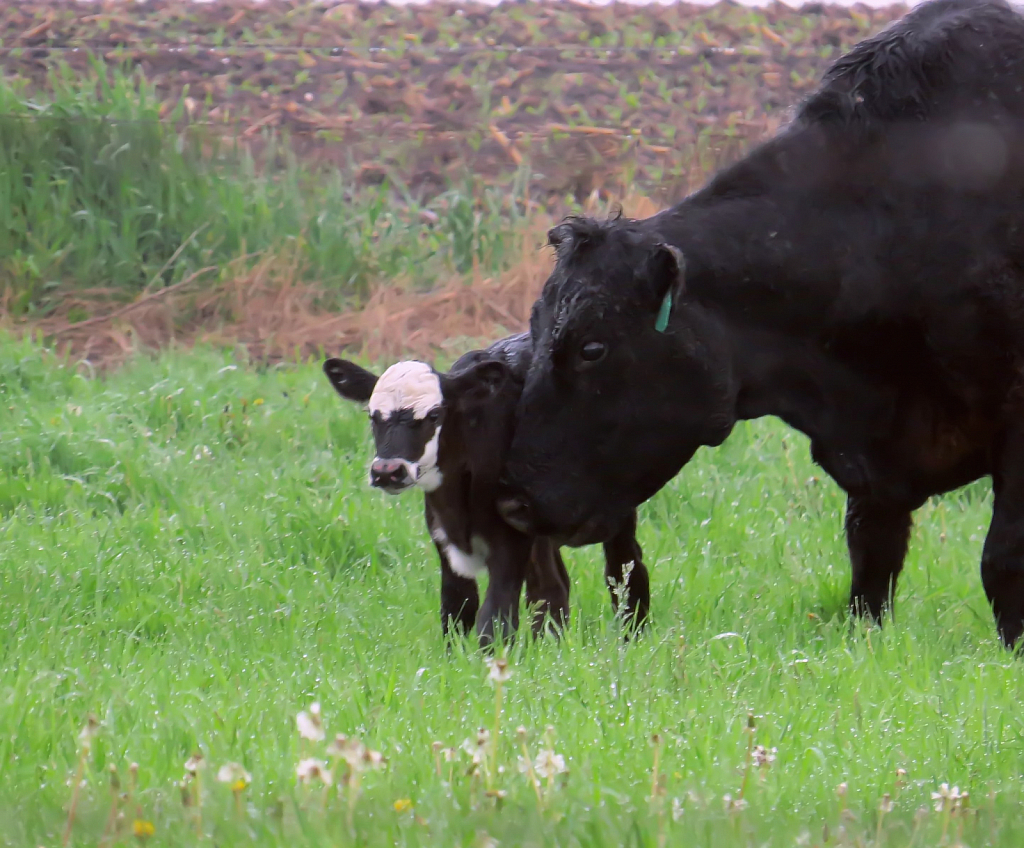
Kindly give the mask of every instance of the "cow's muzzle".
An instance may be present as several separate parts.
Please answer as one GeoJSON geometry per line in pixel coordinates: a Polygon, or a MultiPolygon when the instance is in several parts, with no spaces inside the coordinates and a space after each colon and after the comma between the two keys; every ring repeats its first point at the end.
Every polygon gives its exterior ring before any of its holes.
{"type": "Polygon", "coordinates": [[[410,474],[409,463],[401,459],[390,458],[386,459],[377,458],[372,463],[370,469],[370,481],[371,485],[392,494],[398,493],[415,484],[415,478],[410,474]]]}

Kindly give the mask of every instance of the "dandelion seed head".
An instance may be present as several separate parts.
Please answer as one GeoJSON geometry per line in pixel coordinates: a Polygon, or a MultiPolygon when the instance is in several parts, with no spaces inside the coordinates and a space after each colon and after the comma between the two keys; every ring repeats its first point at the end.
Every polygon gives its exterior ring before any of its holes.
{"type": "Polygon", "coordinates": [[[347,736],[339,733],[335,737],[328,745],[325,752],[332,758],[338,758],[343,756],[349,744],[347,736]]]}
{"type": "Polygon", "coordinates": [[[567,769],[563,756],[549,749],[546,749],[539,752],[534,763],[534,770],[538,776],[547,779],[553,778],[556,775],[565,773],[567,769]]]}
{"type": "Polygon", "coordinates": [[[202,753],[196,752],[184,763],[184,769],[187,774],[194,777],[202,768],[205,768],[205,763],[202,753]]]}
{"type": "Polygon", "coordinates": [[[494,684],[502,684],[508,681],[512,675],[511,667],[505,658],[499,657],[495,658],[486,658],[486,663],[489,671],[488,676],[490,681],[494,684]]]}
{"type": "Polygon", "coordinates": [[[752,750],[752,758],[755,764],[761,768],[766,768],[776,761],[777,748],[768,749],[760,745],[756,745],[752,750]]]}

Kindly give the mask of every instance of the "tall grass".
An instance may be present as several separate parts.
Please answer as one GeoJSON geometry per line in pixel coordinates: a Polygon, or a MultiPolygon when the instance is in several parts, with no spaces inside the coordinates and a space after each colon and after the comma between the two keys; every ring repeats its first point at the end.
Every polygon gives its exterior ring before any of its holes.
{"type": "Polygon", "coordinates": [[[843,614],[850,573],[841,530],[843,495],[811,462],[806,441],[772,420],[742,425],[720,449],[701,451],[683,473],[641,509],[640,539],[652,576],[652,629],[627,645],[608,603],[599,547],[564,551],[572,578],[573,620],[563,641],[521,639],[509,654],[513,677],[503,687],[497,724],[500,736],[478,776],[471,758],[478,728],[495,729],[496,694],[470,642],[445,653],[438,614],[438,567],[417,496],[387,499],[364,482],[372,445],[364,411],[340,402],[314,362],[253,371],[224,353],[203,350],[142,358],[98,381],[24,341],[0,343],[0,846],[58,846],[76,794],[70,845],[99,845],[112,804],[109,768],[119,770],[119,843],[158,846],[490,845],[689,846],[708,848],[1019,846],[1024,835],[1024,730],[1022,665],[999,645],[977,572],[992,498],[982,482],[919,510],[894,621],[880,631],[851,626],[843,614]],[[387,768],[364,772],[353,810],[343,762],[330,789],[301,783],[296,766],[305,757],[325,758],[325,745],[300,738],[295,718],[319,700],[328,737],[342,732],[388,757],[387,768]],[[550,748],[569,769],[538,793],[518,767],[521,725],[531,758],[550,748]],[[253,779],[236,794],[215,775],[227,762],[241,763],[253,779]],[[208,768],[181,793],[185,762],[198,749],[208,768]],[[78,735],[90,712],[102,722],[84,759],[78,735]],[[940,797],[943,782],[970,799],[940,797]]]}
{"type": "Polygon", "coordinates": [[[17,314],[47,308],[54,292],[70,286],[109,288],[126,295],[174,283],[202,268],[222,265],[245,254],[278,249],[287,241],[300,246],[301,272],[338,298],[360,295],[373,280],[404,278],[427,284],[438,274],[480,266],[489,271],[502,268],[509,237],[519,222],[515,203],[494,194],[481,198],[472,190],[453,189],[425,204],[396,185],[357,191],[340,173],[304,165],[291,156],[286,139],[269,138],[260,161],[284,163],[277,168],[259,167],[246,147],[227,137],[239,127],[183,126],[184,97],[169,114],[161,115],[161,103],[140,71],[110,70],[97,61],[85,79],[60,66],[51,73],[46,97],[29,95],[25,84],[8,78],[0,84],[0,287],[14,292],[9,302],[17,314]]]}

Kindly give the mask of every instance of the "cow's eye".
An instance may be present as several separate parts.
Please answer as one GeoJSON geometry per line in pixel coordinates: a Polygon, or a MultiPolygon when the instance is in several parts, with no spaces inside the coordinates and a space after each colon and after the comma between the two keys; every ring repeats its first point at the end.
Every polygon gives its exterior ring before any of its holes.
{"type": "Polygon", "coordinates": [[[588,364],[593,364],[603,359],[608,349],[604,343],[596,341],[591,341],[583,344],[579,351],[579,358],[588,364]]]}
{"type": "Polygon", "coordinates": [[[441,415],[441,408],[435,408],[428,413],[427,418],[430,422],[435,423],[440,419],[441,415]]]}

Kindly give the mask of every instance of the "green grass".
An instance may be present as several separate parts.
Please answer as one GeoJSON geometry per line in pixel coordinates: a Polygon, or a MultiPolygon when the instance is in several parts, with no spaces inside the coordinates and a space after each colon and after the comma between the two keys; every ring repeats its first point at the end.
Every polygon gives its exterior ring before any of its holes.
{"type": "Polygon", "coordinates": [[[0,283],[14,294],[9,305],[15,314],[38,314],[54,306],[67,288],[102,287],[121,297],[178,282],[203,269],[214,271],[202,279],[211,283],[240,269],[227,266],[238,258],[288,251],[301,278],[317,282],[328,294],[328,307],[365,293],[371,282],[404,278],[425,286],[442,275],[467,271],[477,262],[486,272],[504,267],[509,238],[514,239],[520,214],[507,196],[459,185],[423,203],[396,184],[356,190],[337,173],[294,158],[286,140],[264,134],[259,167],[246,145],[237,143],[238,127],[181,126],[185,97],[170,114],[161,116],[159,99],[141,73],[109,69],[96,62],[84,76],[61,66],[51,73],[47,92],[32,93],[23,79],[0,79],[0,283]]]}
{"type": "Polygon", "coordinates": [[[827,845],[895,846],[953,844],[1021,845],[1024,760],[1021,665],[999,646],[976,571],[990,509],[987,483],[930,503],[920,511],[897,601],[898,619],[882,630],[850,627],[842,611],[849,578],[841,527],[842,494],[810,462],[805,441],[774,421],[741,426],[721,449],[701,452],[688,469],[641,510],[641,542],[653,576],[652,628],[637,642],[624,645],[602,584],[598,549],[566,552],[574,590],[572,626],[562,641],[520,639],[509,654],[513,676],[504,687],[495,786],[508,794],[498,803],[469,775],[466,753],[436,774],[432,743],[455,747],[495,721],[495,698],[483,661],[468,642],[446,655],[440,636],[437,567],[416,496],[387,500],[364,484],[370,434],[362,413],[336,398],[315,362],[253,371],[220,352],[168,353],[95,380],[28,343],[0,339],[0,846],[60,845],[78,757],[76,736],[90,712],[100,720],[78,802],[72,845],[97,845],[109,806],[108,768],[115,765],[126,790],[132,761],[139,766],[125,843],[136,815],[156,828],[149,845],[485,845],[591,845],[786,846],[827,845]],[[297,786],[295,767],[304,753],[295,714],[319,700],[328,732],[354,735],[389,759],[384,770],[364,773],[349,834],[345,793],[297,786]],[[532,754],[548,743],[567,760],[568,775],[551,789],[544,811],[516,765],[516,728],[522,725],[532,754]],[[201,841],[175,784],[196,749],[205,754],[201,841]],[[778,749],[775,763],[747,780],[745,810],[725,811],[723,795],[738,796],[749,742],[778,749]],[[931,793],[946,781],[970,792],[973,815],[948,817],[931,810],[931,793]],[[253,775],[236,808],[230,789],[213,780],[218,767],[239,762],[253,775]],[[650,802],[656,733],[663,792],[650,802]],[[887,792],[896,802],[879,826],[879,803],[887,792]],[[907,771],[905,788],[894,788],[898,767],[907,771]],[[835,788],[848,784],[845,814],[835,788]]]}

